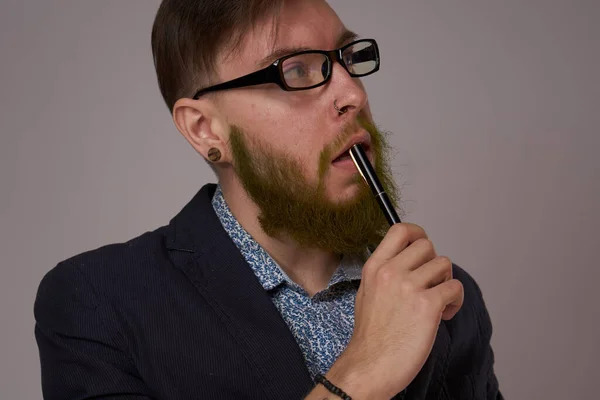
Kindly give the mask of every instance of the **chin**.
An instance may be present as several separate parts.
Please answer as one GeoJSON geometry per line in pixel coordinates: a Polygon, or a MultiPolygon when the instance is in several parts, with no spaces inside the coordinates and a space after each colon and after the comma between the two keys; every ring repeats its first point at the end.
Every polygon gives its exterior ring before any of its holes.
{"type": "Polygon", "coordinates": [[[343,185],[328,185],[327,192],[327,197],[332,203],[337,204],[348,202],[355,200],[364,189],[360,186],[364,183],[352,181],[351,183],[343,185]]]}

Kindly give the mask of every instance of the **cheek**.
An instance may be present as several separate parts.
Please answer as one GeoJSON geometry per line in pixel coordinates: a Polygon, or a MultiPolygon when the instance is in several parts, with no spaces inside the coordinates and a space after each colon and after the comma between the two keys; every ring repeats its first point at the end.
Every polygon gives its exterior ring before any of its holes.
{"type": "Polygon", "coordinates": [[[319,124],[316,120],[309,121],[296,115],[291,118],[289,113],[278,118],[275,114],[264,115],[262,118],[249,121],[248,126],[252,126],[253,132],[279,151],[285,151],[297,159],[307,161],[318,157],[326,143],[325,137],[319,128],[319,124]]]}
{"type": "Polygon", "coordinates": [[[305,121],[299,121],[297,126],[291,127],[289,132],[290,136],[287,141],[288,151],[295,156],[297,160],[303,164],[307,178],[314,182],[318,178],[319,172],[319,166],[322,153],[329,143],[328,138],[325,132],[316,121],[306,125],[305,121]]]}
{"type": "Polygon", "coordinates": [[[254,140],[267,144],[275,151],[280,154],[287,154],[303,166],[306,178],[312,181],[318,176],[319,159],[322,151],[332,139],[328,136],[323,115],[319,115],[318,111],[307,107],[308,101],[298,97],[298,104],[290,102],[289,93],[284,92],[280,93],[258,94],[247,97],[238,95],[235,99],[235,104],[230,103],[228,109],[228,122],[239,126],[254,140]],[[289,98],[279,98],[278,94],[289,98]]]}

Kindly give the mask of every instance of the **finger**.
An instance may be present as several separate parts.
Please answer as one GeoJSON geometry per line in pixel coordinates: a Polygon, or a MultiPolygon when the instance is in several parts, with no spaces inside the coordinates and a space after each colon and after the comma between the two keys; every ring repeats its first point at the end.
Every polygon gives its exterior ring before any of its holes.
{"type": "Polygon", "coordinates": [[[434,259],[436,255],[434,247],[431,241],[425,238],[419,238],[403,250],[390,261],[390,263],[405,271],[413,271],[423,266],[434,259]]]}
{"type": "Polygon", "coordinates": [[[427,238],[425,231],[420,226],[409,223],[399,223],[393,225],[389,230],[377,248],[369,258],[375,260],[377,265],[384,263],[397,255],[410,244],[421,238],[427,238]]]}
{"type": "Polygon", "coordinates": [[[464,291],[462,283],[456,279],[451,279],[440,284],[430,289],[429,290],[430,294],[437,298],[438,303],[442,312],[442,318],[446,320],[452,318],[459,310],[462,306],[464,299],[464,291]]]}
{"type": "MultiPolygon", "coordinates": [[[[410,274],[410,277],[416,285],[417,287],[426,288],[426,289],[434,287],[448,280],[452,279],[452,263],[449,258],[442,256],[438,256],[425,263],[419,267],[410,274]]],[[[409,247],[405,252],[408,251],[409,247]]]]}
{"type": "Polygon", "coordinates": [[[442,319],[446,321],[451,320],[458,312],[462,306],[462,300],[460,304],[452,304],[447,306],[444,310],[442,314],[442,319]]]}

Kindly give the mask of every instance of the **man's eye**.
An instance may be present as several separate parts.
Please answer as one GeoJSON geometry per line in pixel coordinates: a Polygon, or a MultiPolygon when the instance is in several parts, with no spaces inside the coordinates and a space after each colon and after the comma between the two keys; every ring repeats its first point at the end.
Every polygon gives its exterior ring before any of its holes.
{"type": "Polygon", "coordinates": [[[296,79],[303,78],[307,76],[308,72],[305,65],[303,64],[298,64],[287,67],[284,71],[284,74],[286,79],[296,79]]]}

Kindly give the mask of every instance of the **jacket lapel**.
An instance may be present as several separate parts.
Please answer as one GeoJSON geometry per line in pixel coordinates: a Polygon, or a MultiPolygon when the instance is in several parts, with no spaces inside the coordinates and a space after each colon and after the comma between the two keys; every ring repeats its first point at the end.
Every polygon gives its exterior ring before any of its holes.
{"type": "Polygon", "coordinates": [[[186,275],[219,316],[242,350],[258,376],[268,398],[274,399],[287,398],[301,398],[309,392],[313,384],[305,364],[303,356],[294,338],[278,311],[235,245],[224,230],[212,207],[211,201],[216,185],[206,185],[171,223],[167,243],[173,261],[186,275]]]}

